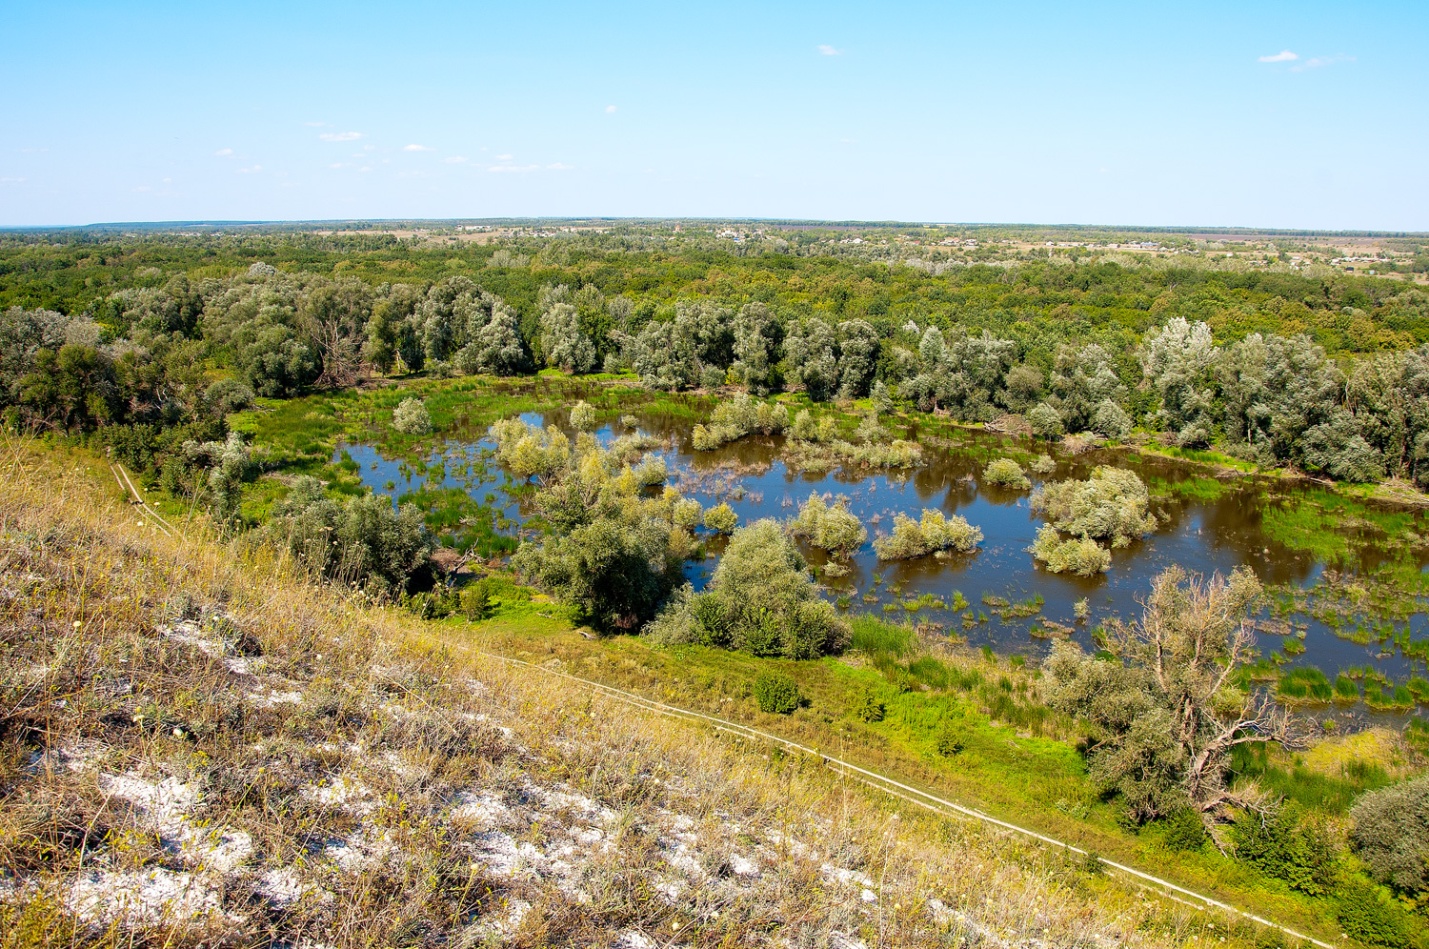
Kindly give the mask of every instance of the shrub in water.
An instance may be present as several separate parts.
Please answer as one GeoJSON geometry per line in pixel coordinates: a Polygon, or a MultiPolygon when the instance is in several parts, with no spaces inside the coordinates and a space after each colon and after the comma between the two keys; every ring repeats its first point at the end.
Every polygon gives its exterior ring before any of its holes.
{"type": "Polygon", "coordinates": [[[517,477],[523,479],[533,477],[548,478],[567,466],[571,458],[570,441],[564,433],[554,426],[544,430],[516,419],[504,419],[491,426],[489,434],[497,444],[496,459],[517,477]]]}
{"type": "Polygon", "coordinates": [[[721,534],[729,534],[734,530],[738,522],[738,516],[728,504],[723,502],[705,511],[704,516],[704,527],[721,534]]]}
{"type": "Polygon", "coordinates": [[[1049,525],[1043,525],[1030,549],[1034,557],[1051,573],[1069,572],[1081,576],[1093,576],[1107,571],[1111,564],[1111,553],[1089,538],[1063,539],[1056,529],[1049,525]]]}
{"type": "Polygon", "coordinates": [[[804,409],[797,413],[788,431],[790,437],[799,441],[822,442],[834,441],[837,437],[837,425],[833,417],[825,416],[815,419],[808,410],[804,409]]]}
{"type": "Polygon", "coordinates": [[[848,511],[844,500],[840,499],[832,506],[827,505],[819,494],[810,496],[801,508],[798,516],[791,525],[791,531],[795,536],[804,538],[813,546],[841,557],[848,557],[867,539],[867,532],[857,517],[848,511]]]}
{"type": "Polygon", "coordinates": [[[407,398],[402,401],[394,411],[393,415],[392,426],[398,432],[410,435],[422,435],[429,434],[432,430],[432,422],[428,411],[421,399],[413,398],[407,398]]]}
{"type": "Polygon", "coordinates": [[[994,460],[987,465],[983,472],[983,479],[990,484],[1018,490],[1027,490],[1031,488],[1031,483],[1018,463],[1010,459],[1002,458],[994,460]]]}
{"type": "Polygon", "coordinates": [[[597,414],[595,408],[582,400],[576,403],[570,410],[570,424],[578,431],[591,431],[595,429],[597,424],[597,414]]]}
{"type": "Polygon", "coordinates": [[[744,392],[732,399],[721,403],[713,411],[708,425],[696,425],[692,433],[693,448],[698,451],[708,451],[752,433],[758,432],[767,435],[781,433],[788,424],[788,411],[786,406],[755,401],[744,392]]]}
{"type": "Polygon", "coordinates": [[[693,499],[682,498],[674,501],[672,508],[672,525],[688,530],[694,530],[702,521],[704,512],[699,502],[693,499]]]}
{"type": "Polygon", "coordinates": [[[1080,537],[1107,540],[1115,547],[1121,547],[1155,530],[1157,518],[1149,512],[1149,494],[1143,482],[1134,472],[1101,465],[1087,481],[1066,481],[1044,486],[1032,495],[1032,512],[1044,515],[1060,531],[1080,537]]]}
{"type": "Polygon", "coordinates": [[[642,487],[653,487],[664,483],[668,475],[668,471],[665,460],[659,456],[649,456],[633,469],[633,475],[637,483],[642,487]]]}
{"type": "Polygon", "coordinates": [[[907,559],[945,550],[968,553],[976,549],[983,538],[982,531],[957,514],[947,518],[940,511],[925,509],[920,520],[916,521],[902,513],[896,514],[892,534],[874,540],[874,547],[878,557],[883,560],[907,559]]]}
{"type": "Polygon", "coordinates": [[[761,711],[774,714],[790,714],[799,708],[801,698],[797,685],[791,677],[781,673],[767,672],[760,675],[755,681],[753,688],[755,700],[761,711]]]}
{"type": "Polygon", "coordinates": [[[849,627],[830,604],[819,598],[805,562],[776,520],[762,520],[734,532],[706,591],[698,595],[685,594],[674,599],[645,631],[660,642],[698,642],[712,646],[746,650],[757,655],[777,655],[799,660],[841,651],[848,643],[849,627]]]}

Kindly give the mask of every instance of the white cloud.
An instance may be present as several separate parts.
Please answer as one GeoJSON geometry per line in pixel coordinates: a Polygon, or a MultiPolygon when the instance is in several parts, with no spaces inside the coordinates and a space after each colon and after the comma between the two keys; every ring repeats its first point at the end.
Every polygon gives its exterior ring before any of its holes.
{"type": "Polygon", "coordinates": [[[21,183],[27,180],[24,176],[17,177],[11,176],[0,177],[0,183],[4,183],[8,184],[13,183],[21,183]]]}
{"type": "Polygon", "coordinates": [[[499,162],[509,162],[513,160],[513,155],[509,154],[500,154],[495,156],[495,160],[499,162]]]}
{"type": "Polygon", "coordinates": [[[222,148],[214,152],[215,157],[228,157],[234,155],[234,150],[231,148],[222,148]]]}
{"type": "Polygon", "coordinates": [[[331,169],[340,169],[346,167],[345,163],[338,162],[336,163],[330,163],[328,167],[331,169]]]}
{"type": "Polygon", "coordinates": [[[612,104],[606,106],[604,111],[608,114],[615,114],[618,110],[616,105],[612,104]]]}
{"type": "Polygon", "coordinates": [[[831,45],[827,44],[821,44],[816,48],[820,54],[826,56],[834,56],[841,55],[843,51],[838,49],[831,45]]]}
{"type": "Polygon", "coordinates": [[[238,169],[238,173],[243,174],[254,174],[262,171],[262,166],[257,164],[247,167],[238,169]]]}
{"type": "Polygon", "coordinates": [[[402,150],[406,152],[424,152],[434,150],[433,148],[415,143],[403,146],[402,150]]]}
{"type": "Polygon", "coordinates": [[[572,170],[575,166],[559,162],[549,164],[546,166],[548,170],[561,171],[572,170]]]}
{"type": "Polygon", "coordinates": [[[488,171],[494,173],[526,173],[539,170],[539,165],[519,165],[503,164],[489,167],[488,171]]]}
{"type": "Polygon", "coordinates": [[[1287,49],[1275,54],[1260,56],[1257,60],[1262,63],[1277,63],[1294,61],[1299,59],[1299,55],[1287,49]]]}
{"type": "Polygon", "coordinates": [[[467,158],[463,156],[450,156],[442,160],[446,163],[451,164],[459,164],[467,162],[467,158]]]}
{"type": "Polygon", "coordinates": [[[320,133],[319,138],[324,141],[335,142],[343,142],[354,141],[362,137],[362,133],[354,131],[330,133],[320,133]]]}
{"type": "Polygon", "coordinates": [[[1340,63],[1355,62],[1355,57],[1341,54],[1331,56],[1321,57],[1313,57],[1291,68],[1291,71],[1298,72],[1335,65],[1340,63]]]}

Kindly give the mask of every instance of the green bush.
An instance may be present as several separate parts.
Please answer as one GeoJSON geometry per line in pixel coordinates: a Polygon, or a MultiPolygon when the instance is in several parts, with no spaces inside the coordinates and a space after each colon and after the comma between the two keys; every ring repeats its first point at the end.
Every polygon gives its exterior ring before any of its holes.
{"type": "Polygon", "coordinates": [[[1149,510],[1149,492],[1135,472],[1101,465],[1086,481],[1066,481],[1045,485],[1033,494],[1031,505],[1033,512],[1044,515],[1058,530],[1075,536],[1109,541],[1113,547],[1121,547],[1155,530],[1157,519],[1149,510]]]}
{"type": "Polygon", "coordinates": [[[418,436],[431,433],[433,427],[429,412],[422,400],[415,398],[406,398],[394,409],[392,424],[393,429],[403,434],[418,436]]]}
{"type": "Polygon", "coordinates": [[[1018,463],[1011,459],[1002,458],[994,460],[987,465],[983,472],[983,477],[985,481],[992,485],[1019,490],[1027,490],[1031,488],[1031,483],[1018,463]]]}
{"type": "Polygon", "coordinates": [[[814,547],[827,551],[837,557],[848,557],[867,539],[867,531],[855,515],[849,512],[843,498],[830,507],[819,494],[812,494],[801,508],[797,517],[791,524],[791,532],[797,537],[804,538],[814,547]]]}
{"type": "Polygon", "coordinates": [[[413,505],[404,505],[396,512],[388,498],[372,494],[350,498],[341,504],[326,497],[318,480],[307,476],[298,478],[287,497],[273,508],[273,518],[266,527],[269,537],[292,556],[295,561],[316,576],[346,584],[365,585],[386,592],[400,590],[417,570],[424,567],[434,545],[423,524],[421,512],[413,505]]]}
{"type": "Polygon", "coordinates": [[[877,696],[873,689],[865,689],[860,695],[855,706],[855,715],[861,720],[867,723],[875,723],[884,720],[886,712],[886,706],[877,696]]]}
{"type": "Polygon", "coordinates": [[[904,513],[896,513],[891,534],[874,540],[875,552],[880,560],[893,560],[914,558],[941,551],[972,552],[983,539],[982,531],[957,514],[946,518],[940,511],[925,509],[917,522],[904,513]]]}
{"type": "Polygon", "coordinates": [[[1411,936],[1413,925],[1406,910],[1378,888],[1359,880],[1351,879],[1336,892],[1337,918],[1347,935],[1371,945],[1399,949],[1422,944],[1411,936]]]}
{"type": "Polygon", "coordinates": [[[1029,552],[1051,573],[1069,572],[1081,576],[1094,576],[1107,571],[1111,564],[1111,553],[1093,540],[1087,537],[1064,539],[1052,525],[1042,525],[1029,552]]]}
{"type": "Polygon", "coordinates": [[[754,401],[747,393],[740,393],[730,400],[721,402],[713,411],[708,425],[696,425],[692,433],[693,448],[697,451],[709,451],[753,433],[770,435],[782,432],[788,426],[788,409],[783,405],[754,401]]]}
{"type": "Polygon", "coordinates": [[[1429,893],[1429,813],[1429,776],[1422,776],[1410,781],[1364,794],[1353,805],[1349,813],[1355,824],[1350,836],[1351,843],[1371,876],[1411,896],[1429,893]]]}
{"type": "Polygon", "coordinates": [[[597,425],[597,413],[594,407],[582,400],[574,404],[570,411],[570,424],[578,431],[593,431],[597,425]]]}
{"type": "Polygon", "coordinates": [[[765,519],[734,532],[706,591],[697,595],[687,591],[672,599],[645,632],[662,644],[697,642],[711,646],[744,650],[757,655],[776,655],[792,659],[805,659],[842,651],[849,641],[849,627],[830,604],[819,598],[805,561],[776,521],[765,519]]]}
{"type": "Polygon", "coordinates": [[[963,729],[951,722],[945,721],[940,727],[935,739],[935,746],[938,754],[944,757],[955,757],[964,750],[963,729]]]}
{"type": "Polygon", "coordinates": [[[1183,852],[1199,851],[1204,845],[1208,837],[1202,818],[1192,809],[1187,807],[1175,810],[1162,821],[1163,832],[1166,845],[1171,850],[1183,852]]]}
{"type": "Polygon", "coordinates": [[[1274,878],[1284,881],[1292,888],[1313,896],[1324,896],[1332,885],[1335,869],[1335,857],[1327,836],[1318,822],[1304,813],[1297,804],[1290,803],[1263,815],[1248,813],[1237,822],[1234,829],[1235,851],[1237,858],[1274,878]]]}
{"type": "Polygon", "coordinates": [[[723,502],[705,511],[703,523],[706,528],[721,534],[731,534],[738,524],[738,516],[728,503],[723,502]]]}
{"type": "Polygon", "coordinates": [[[784,674],[775,672],[767,672],[761,674],[754,682],[753,691],[756,702],[761,711],[773,714],[791,714],[800,706],[802,699],[797,685],[792,678],[784,674]]]}

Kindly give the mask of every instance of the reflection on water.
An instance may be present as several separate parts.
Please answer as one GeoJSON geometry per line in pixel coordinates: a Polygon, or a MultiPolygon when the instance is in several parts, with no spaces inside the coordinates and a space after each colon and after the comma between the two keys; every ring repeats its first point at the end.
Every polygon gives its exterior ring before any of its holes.
{"type": "MultiPolygon", "coordinates": [[[[1206,575],[1248,564],[1267,585],[1312,586],[1326,565],[1273,539],[1262,526],[1263,514],[1278,500],[1290,499],[1303,488],[1241,480],[1221,484],[1220,490],[1176,492],[1152,500],[1162,524],[1152,536],[1115,552],[1109,574],[1091,579],[1051,574],[1036,567],[1028,550],[1042,521],[1030,512],[1029,495],[978,483],[996,436],[970,436],[978,449],[925,447],[925,466],[906,472],[794,472],[780,460],[780,438],[751,438],[698,455],[688,450],[688,424],[634,411],[642,429],[673,445],[662,452],[677,488],[708,506],[726,500],[745,524],[764,517],[788,519],[813,492],[847,499],[849,508],[869,528],[870,538],[847,563],[848,575],[825,581],[829,595],[847,609],[937,625],[974,646],[989,645],[1000,652],[1041,655],[1047,649],[1046,629],[1091,645],[1091,629],[1113,617],[1135,618],[1153,577],[1171,564],[1206,575]],[[872,538],[889,530],[896,512],[918,516],[923,507],[960,515],[983,530],[984,542],[974,555],[885,563],[873,556],[872,538]],[[1091,610],[1090,622],[1077,623],[1073,605],[1086,598],[1091,610]],[[945,605],[912,610],[904,608],[920,598],[945,605]],[[969,604],[963,610],[952,609],[958,592],[969,604]]],[[[519,523],[524,511],[510,496],[511,481],[491,462],[492,444],[479,436],[472,442],[449,441],[422,466],[385,458],[369,445],[340,445],[358,465],[364,484],[394,498],[422,488],[456,488],[519,523]]],[[[1351,666],[1373,665],[1399,680],[1416,670],[1401,656],[1344,640],[1310,616],[1294,615],[1289,620],[1305,627],[1305,653],[1291,663],[1316,665],[1331,674],[1351,666]]],[[[1161,481],[1173,487],[1196,477],[1184,463],[1108,450],[1057,459],[1057,468],[1040,481],[1085,478],[1097,464],[1110,463],[1134,469],[1146,482],[1161,481]]],[[[717,539],[710,542],[711,558],[687,566],[687,576],[698,589],[709,580],[721,545],[717,539]]],[[[1371,549],[1348,569],[1371,570],[1385,554],[1371,549]]],[[[566,424],[564,414],[523,416],[527,422],[566,424]]],[[[1424,633],[1425,614],[1419,611],[1409,622],[1415,638],[1424,633]]],[[[607,427],[596,433],[604,444],[625,429],[607,427]]],[[[1280,637],[1263,636],[1264,654],[1281,645],[1280,637]]],[[[820,551],[805,551],[816,569],[826,562],[820,551]]]]}

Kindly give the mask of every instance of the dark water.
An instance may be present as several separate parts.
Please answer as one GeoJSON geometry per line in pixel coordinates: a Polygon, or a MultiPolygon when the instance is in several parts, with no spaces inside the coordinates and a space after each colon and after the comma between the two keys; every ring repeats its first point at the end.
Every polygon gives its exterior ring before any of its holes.
{"type": "MultiPolygon", "coordinates": [[[[1162,522],[1155,534],[1115,552],[1109,573],[1090,579],[1049,573],[1036,567],[1028,550],[1042,521],[1030,512],[1029,495],[978,483],[991,449],[996,458],[996,436],[968,435],[973,443],[959,447],[924,446],[924,465],[905,472],[806,473],[789,470],[780,459],[781,439],[746,439],[712,452],[694,453],[688,449],[688,424],[635,412],[642,430],[670,442],[663,454],[675,486],[707,506],[726,500],[745,524],[761,518],[790,519],[812,493],[842,498],[870,531],[870,540],[847,562],[848,576],[822,578],[829,595],[852,613],[869,612],[892,619],[934,624],[974,646],[988,645],[1002,654],[1042,655],[1051,636],[1070,636],[1090,647],[1092,628],[1112,618],[1135,619],[1154,576],[1172,564],[1206,575],[1247,565],[1269,586],[1308,588],[1319,580],[1327,565],[1271,539],[1261,525],[1266,507],[1292,499],[1301,488],[1236,479],[1213,499],[1154,496],[1152,505],[1162,522]],[[871,538],[890,530],[895,512],[918,517],[924,507],[960,515],[983,531],[984,541],[976,554],[880,563],[873,553],[871,538]],[[908,611],[904,605],[925,596],[944,605],[908,611]],[[1087,599],[1091,619],[1078,623],[1073,604],[1087,599]],[[953,610],[958,593],[968,604],[953,610]]],[[[450,441],[428,460],[425,475],[364,445],[340,446],[358,463],[363,481],[375,491],[396,497],[424,486],[462,489],[480,501],[490,497],[514,525],[522,516],[521,506],[509,498],[510,481],[490,459],[492,444],[478,436],[475,442],[450,441]]],[[[1397,681],[1424,669],[1389,646],[1355,644],[1308,615],[1291,614],[1277,628],[1278,633],[1303,634],[1304,654],[1286,660],[1288,665],[1316,665],[1330,675],[1350,667],[1372,666],[1397,681]]],[[[1171,460],[1110,451],[1056,458],[1058,469],[1032,482],[1085,478],[1096,465],[1108,463],[1134,469],[1144,480],[1176,485],[1196,476],[1189,465],[1171,460]]],[[[710,559],[688,565],[687,575],[698,589],[715,569],[720,542],[713,540],[710,559]]],[[[1369,572],[1384,555],[1371,547],[1337,569],[1369,572]]],[[[1407,621],[1415,640],[1429,635],[1422,608],[1407,621]]],[[[1283,647],[1284,637],[1266,632],[1260,637],[1263,656],[1283,647]]],[[[526,415],[527,422],[565,424],[565,414],[526,415]]],[[[627,430],[609,426],[596,433],[603,443],[627,430]]],[[[805,551],[816,569],[827,562],[820,551],[805,551]]]]}

